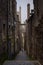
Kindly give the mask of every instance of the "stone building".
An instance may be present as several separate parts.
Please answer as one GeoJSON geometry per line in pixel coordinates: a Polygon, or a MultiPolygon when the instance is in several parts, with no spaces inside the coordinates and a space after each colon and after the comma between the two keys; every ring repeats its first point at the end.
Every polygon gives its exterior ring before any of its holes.
{"type": "Polygon", "coordinates": [[[16,18],[17,23],[16,21],[15,32],[15,44],[16,42],[15,47],[16,52],[19,52],[21,49],[21,42],[22,44],[21,37],[21,33],[20,29],[21,19],[21,8],[20,6],[19,11],[17,11],[16,15],[17,13],[17,20],[16,18]]]}
{"type": "Polygon", "coordinates": [[[30,24],[29,20],[30,16],[30,4],[27,4],[27,15],[26,26],[26,34],[25,32],[26,36],[25,34],[26,38],[26,41],[25,39],[26,43],[26,48],[28,55],[29,53],[29,48],[30,40],[29,36],[30,38],[29,33],[31,34],[30,31],[30,24]]]}
{"type": "Polygon", "coordinates": [[[16,45],[15,43],[15,49],[17,52],[20,51],[20,46],[21,48],[20,43],[21,45],[20,40],[20,26],[19,15],[17,15],[17,21],[15,29],[15,41],[16,45]]]}
{"type": "Polygon", "coordinates": [[[21,7],[19,7],[19,13],[20,11],[19,16],[19,20],[21,23],[21,7]]]}
{"type": "Polygon", "coordinates": [[[35,43],[34,48],[35,46],[34,51],[35,51],[34,54],[35,58],[39,60],[42,65],[43,65],[43,53],[42,48],[43,50],[42,46],[43,48],[43,39],[42,41],[43,37],[43,22],[42,24],[43,18],[43,7],[42,9],[43,5],[43,0],[39,1],[41,0],[36,1],[38,0],[34,0],[34,15],[35,19],[34,28],[34,43],[35,41],[34,45],[35,43]]]}
{"type": "MultiPolygon", "coordinates": [[[[42,46],[43,47],[42,41],[43,42],[42,38],[43,40],[43,31],[42,33],[43,29],[42,31],[43,26],[42,28],[43,22],[42,24],[42,19],[41,19],[40,23],[36,28],[34,21],[36,20],[32,20],[32,53],[31,53],[33,58],[37,59],[42,65],[43,65],[43,55],[42,48],[43,50],[42,46]]],[[[34,19],[34,14],[33,17],[34,19]]]]}
{"type": "Polygon", "coordinates": [[[21,50],[24,49],[26,48],[24,47],[25,45],[25,33],[26,29],[25,31],[26,27],[26,24],[24,23],[23,22],[20,26],[21,38],[21,43],[22,41],[21,46],[21,50]]]}
{"type": "Polygon", "coordinates": [[[27,4],[27,21],[29,19],[30,13],[30,4],[27,4]]]}
{"type": "Polygon", "coordinates": [[[26,40],[24,41],[26,41],[25,45],[26,43],[26,48],[28,55],[29,53],[29,46],[28,43],[29,45],[29,40],[28,35],[29,37],[28,30],[29,32],[28,27],[28,23],[26,19],[26,31],[25,36],[26,40]]]}
{"type": "MultiPolygon", "coordinates": [[[[11,1],[7,0],[3,0],[3,1],[0,0],[0,26],[1,26],[0,29],[0,42],[1,42],[0,46],[0,50],[4,52],[6,51],[8,54],[8,55],[13,54],[15,54],[15,22],[18,22],[16,21],[17,19],[17,4],[16,0],[9,0],[11,1]]],[[[0,52],[0,54],[1,54],[1,53],[0,52]]]]}
{"type": "Polygon", "coordinates": [[[17,11],[17,15],[19,15],[19,20],[21,23],[21,7],[19,7],[19,11],[17,11]]]}
{"type": "MultiPolygon", "coordinates": [[[[39,61],[43,65],[43,51],[42,50],[43,50],[42,46],[43,47],[43,22],[42,22],[43,21],[43,8],[42,7],[43,7],[43,4],[42,3],[43,3],[43,1],[42,0],[41,1],[40,0],[34,0],[34,13],[32,13],[31,17],[29,19],[30,22],[31,22],[30,26],[31,26],[30,30],[29,31],[31,30],[31,38],[30,39],[31,39],[31,43],[29,44],[30,46],[29,47],[31,48],[29,50],[30,52],[29,53],[31,57],[39,61]],[[31,25],[31,24],[33,24],[31,25]],[[31,28],[33,28],[31,29],[31,28]]],[[[28,34],[30,34],[28,33],[28,34]]],[[[29,29],[29,28],[28,28],[29,29]]],[[[29,37],[30,37],[30,36],[29,37]]]]}
{"type": "MultiPolygon", "coordinates": [[[[7,3],[8,5],[7,0],[2,0],[4,1],[0,0],[0,48],[2,53],[7,50],[5,50],[6,40],[6,35],[7,23],[7,9],[8,11],[7,7],[7,3]]],[[[1,54],[1,53],[0,52],[0,54],[1,54]]]]}
{"type": "Polygon", "coordinates": [[[15,46],[16,48],[15,43],[16,45],[15,40],[15,32],[17,21],[17,4],[16,0],[12,0],[12,17],[13,17],[11,25],[12,34],[11,35],[12,39],[11,37],[12,46],[11,44],[11,49],[14,55],[16,54],[15,46]]]}

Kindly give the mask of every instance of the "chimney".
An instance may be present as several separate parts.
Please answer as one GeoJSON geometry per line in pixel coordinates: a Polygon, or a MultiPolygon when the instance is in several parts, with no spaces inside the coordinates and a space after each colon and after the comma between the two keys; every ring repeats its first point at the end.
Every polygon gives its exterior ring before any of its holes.
{"type": "Polygon", "coordinates": [[[29,19],[30,13],[30,4],[27,4],[27,19],[29,19]]]}
{"type": "Polygon", "coordinates": [[[21,23],[21,7],[19,7],[19,20],[21,23]]]}

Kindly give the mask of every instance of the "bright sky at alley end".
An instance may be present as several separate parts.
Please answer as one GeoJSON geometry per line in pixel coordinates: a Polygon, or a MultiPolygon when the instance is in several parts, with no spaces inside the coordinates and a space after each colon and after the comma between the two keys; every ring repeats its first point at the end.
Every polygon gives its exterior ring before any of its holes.
{"type": "Polygon", "coordinates": [[[24,22],[26,20],[27,16],[27,5],[29,2],[30,6],[30,10],[33,9],[33,0],[16,0],[17,2],[17,9],[19,12],[19,8],[21,5],[21,21],[24,22]]]}

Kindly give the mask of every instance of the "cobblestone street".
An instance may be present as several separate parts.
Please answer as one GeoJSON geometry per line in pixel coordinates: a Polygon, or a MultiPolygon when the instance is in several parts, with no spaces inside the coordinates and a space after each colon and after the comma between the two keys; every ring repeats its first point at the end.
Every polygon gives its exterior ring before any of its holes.
{"type": "Polygon", "coordinates": [[[4,64],[2,65],[40,65],[38,61],[29,61],[29,59],[26,53],[26,51],[20,51],[18,55],[16,56],[15,60],[12,60],[8,61],[8,60],[4,62],[4,64]]]}
{"type": "Polygon", "coordinates": [[[27,57],[26,51],[20,51],[18,55],[16,56],[15,60],[28,60],[28,55],[27,57]]]}

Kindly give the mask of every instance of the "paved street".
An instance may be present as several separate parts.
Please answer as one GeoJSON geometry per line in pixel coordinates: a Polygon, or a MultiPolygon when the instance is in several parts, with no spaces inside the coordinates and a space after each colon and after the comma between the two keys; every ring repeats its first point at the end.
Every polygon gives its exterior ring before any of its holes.
{"type": "Polygon", "coordinates": [[[36,61],[16,61],[12,60],[14,61],[7,61],[2,65],[41,65],[36,61]]]}
{"type": "Polygon", "coordinates": [[[29,59],[26,53],[26,51],[19,51],[21,52],[17,55],[15,60],[28,60],[29,59]]]}
{"type": "Polygon", "coordinates": [[[26,51],[20,51],[18,55],[16,56],[15,60],[5,61],[3,65],[40,65],[38,61],[28,61],[29,59],[26,53],[26,51]]]}

